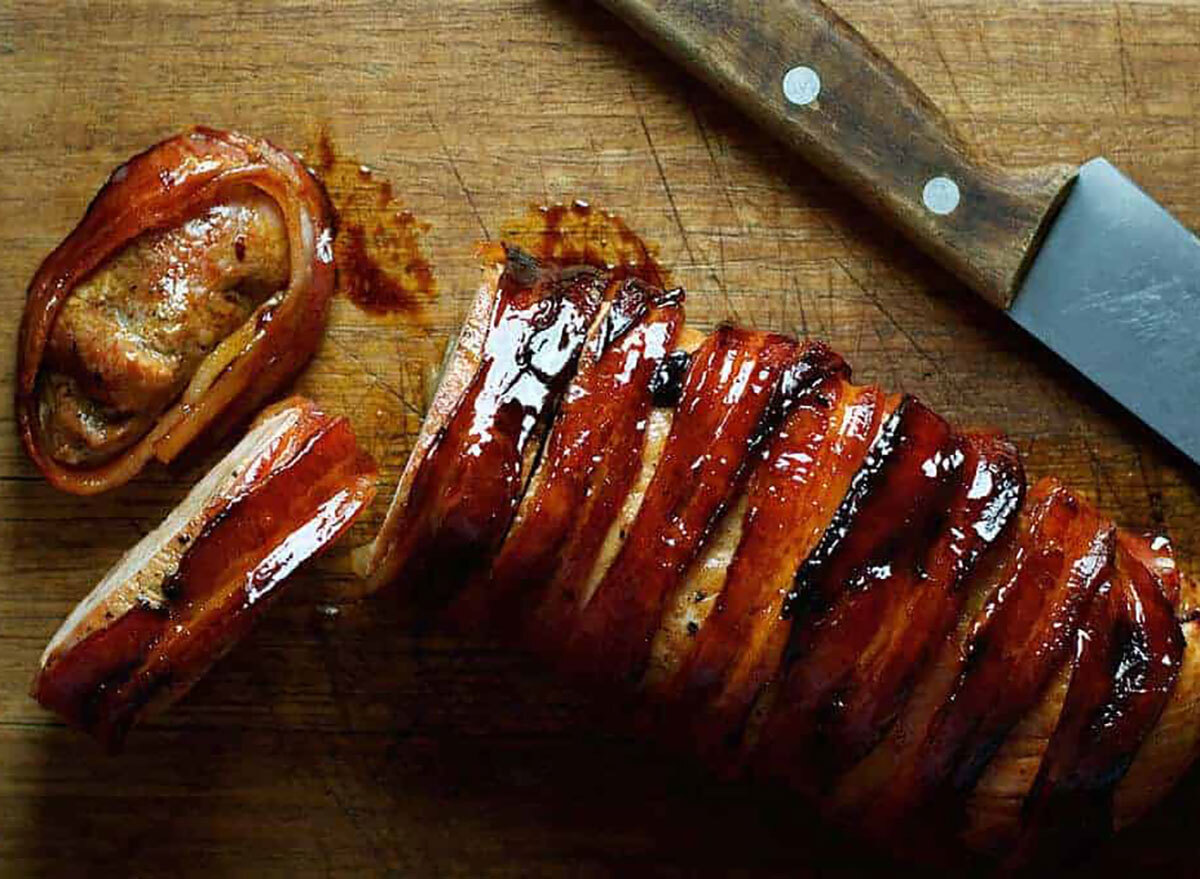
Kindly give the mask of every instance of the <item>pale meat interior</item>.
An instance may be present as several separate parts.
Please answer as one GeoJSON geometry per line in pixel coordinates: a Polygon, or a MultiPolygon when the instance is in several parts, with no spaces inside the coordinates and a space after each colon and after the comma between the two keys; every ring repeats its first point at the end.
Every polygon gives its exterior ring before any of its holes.
{"type": "Polygon", "coordinates": [[[202,361],[264,302],[287,285],[290,270],[288,237],[283,217],[275,201],[253,186],[240,186],[178,227],[144,233],[119,251],[71,291],[52,328],[38,382],[38,416],[50,455],[64,464],[95,465],[108,460],[143,437],[186,386],[202,361]]]}

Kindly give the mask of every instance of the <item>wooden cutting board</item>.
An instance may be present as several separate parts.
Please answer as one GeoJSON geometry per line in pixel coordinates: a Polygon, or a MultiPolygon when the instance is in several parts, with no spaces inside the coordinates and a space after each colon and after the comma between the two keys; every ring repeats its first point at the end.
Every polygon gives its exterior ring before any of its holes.
{"type": "MultiPolygon", "coordinates": [[[[49,489],[20,452],[11,418],[14,346],[25,286],[40,260],[69,230],[112,168],[133,153],[193,122],[241,129],[313,155],[323,131],[344,163],[363,163],[394,186],[396,208],[412,211],[438,292],[421,314],[379,319],[339,300],[326,341],[298,388],[351,417],[391,488],[408,452],[440,354],[474,290],[473,241],[494,237],[530,204],[583,198],[619,213],[651,242],[689,294],[689,315],[704,327],[722,320],[825,338],[854,363],[858,377],[915,393],[960,424],[999,425],[1017,438],[1033,474],[1059,473],[1126,525],[1170,528],[1184,563],[1200,571],[1197,471],[1181,464],[1136,424],[970,298],[960,286],[590,3],[546,0],[412,0],[406,3],[4,3],[0,6],[0,311],[9,326],[0,336],[0,859],[5,875],[604,875],[608,874],[869,875],[881,865],[778,801],[710,781],[688,762],[610,732],[595,710],[512,652],[412,628],[375,605],[351,603],[344,545],[293,581],[289,597],[175,710],[132,735],[125,755],[109,759],[40,710],[25,694],[41,647],[64,615],[121,553],[157,523],[216,456],[213,452],[99,498],[81,500],[49,489]]],[[[1191,228],[1200,228],[1200,2],[1147,3],[834,0],[834,5],[915,78],[989,158],[1014,164],[1083,160],[1103,150],[1191,228]]],[[[1096,854],[1081,875],[1192,864],[1199,849],[1190,828],[1200,789],[1194,778],[1143,828],[1096,854]]],[[[385,496],[349,543],[363,542],[382,518],[385,496]]]]}

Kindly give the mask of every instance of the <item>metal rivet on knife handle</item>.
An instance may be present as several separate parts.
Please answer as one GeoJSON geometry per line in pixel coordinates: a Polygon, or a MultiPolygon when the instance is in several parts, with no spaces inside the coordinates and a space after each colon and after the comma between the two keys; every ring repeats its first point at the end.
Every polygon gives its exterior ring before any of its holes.
{"type": "Polygon", "coordinates": [[[809,105],[819,96],[822,83],[819,75],[816,70],[806,66],[797,66],[788,70],[785,74],[782,81],[782,88],[786,99],[794,105],[803,106],[809,105]]]}
{"type": "Polygon", "coordinates": [[[922,192],[922,199],[926,208],[933,213],[942,216],[951,214],[958,207],[961,197],[960,189],[955,181],[945,176],[936,176],[926,182],[922,192]]]}

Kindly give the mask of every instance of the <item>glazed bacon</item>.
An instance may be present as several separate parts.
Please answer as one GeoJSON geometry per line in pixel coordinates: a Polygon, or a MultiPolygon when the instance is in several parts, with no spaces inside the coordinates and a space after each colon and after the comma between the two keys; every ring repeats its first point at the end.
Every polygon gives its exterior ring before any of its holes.
{"type": "Polygon", "coordinates": [[[268,143],[231,132],[197,128],[152,147],[115,170],[73,232],[46,258],[30,284],[20,332],[16,409],[22,442],[33,461],[55,487],[79,494],[94,494],[126,483],[153,458],[169,463],[204,430],[226,427],[249,416],[307,362],[321,337],[334,284],[332,212],[321,187],[296,158],[268,143]]]}
{"type": "Polygon", "coordinates": [[[788,369],[798,356],[798,344],[785,337],[721,327],[695,352],[656,472],[620,551],[583,610],[565,651],[572,665],[599,682],[634,682],[644,673],[652,634],[659,626],[664,604],[738,489],[754,449],[770,434],[771,404],[788,369]]]}
{"type": "MultiPolygon", "coordinates": [[[[508,253],[506,267],[483,297],[486,309],[477,311],[483,331],[478,350],[479,364],[456,410],[451,414],[410,485],[408,503],[391,507],[383,529],[397,540],[380,544],[381,553],[371,561],[381,576],[389,576],[396,557],[408,564],[406,575],[421,579],[426,592],[416,595],[421,604],[444,603],[444,591],[454,589],[497,549],[516,511],[527,477],[532,438],[553,408],[573,371],[585,338],[608,287],[606,276],[590,267],[545,266],[524,254],[508,253]]],[[[459,340],[465,357],[472,348],[473,336],[459,340]]],[[[476,332],[469,322],[467,333],[476,332]]]]}
{"type": "MultiPolygon", "coordinates": [[[[953,481],[952,496],[940,514],[939,524],[927,530],[928,545],[917,540],[919,551],[900,556],[907,566],[887,588],[872,588],[872,595],[863,601],[851,590],[823,628],[825,650],[844,650],[842,631],[856,633],[846,641],[860,641],[865,645],[845,662],[850,667],[837,695],[842,703],[834,724],[823,733],[827,740],[824,754],[827,770],[845,769],[867,754],[892,723],[925,659],[946,637],[960,613],[966,594],[965,586],[979,562],[1007,532],[1020,507],[1024,491],[1024,475],[1015,448],[1001,437],[969,434],[960,438],[964,461],[953,481]]],[[[806,661],[794,664],[801,671],[806,661]]]]}
{"type": "MultiPolygon", "coordinates": [[[[398,488],[389,521],[368,551],[372,581],[433,595],[461,625],[482,626],[535,650],[591,685],[632,691],[660,733],[731,774],[752,773],[812,796],[827,814],[894,843],[944,847],[947,828],[970,847],[1032,857],[1073,851],[1144,812],[1200,751],[1200,666],[1193,622],[1180,620],[1195,588],[1179,577],[1165,540],[1124,533],[1059,482],[1045,479],[1029,490],[1015,447],[997,433],[958,431],[914,398],[853,385],[845,362],[821,345],[723,325],[705,338],[682,326],[682,295],[588,273],[589,303],[605,290],[589,328],[576,285],[522,283],[532,259],[511,248],[492,266],[398,488]],[[543,350],[538,331],[565,307],[580,318],[558,333],[559,365],[507,431],[496,429],[509,398],[479,393],[490,374],[518,375],[543,350]],[[525,334],[496,317],[517,288],[532,290],[525,334]],[[485,434],[505,467],[480,472],[485,434]]],[[[551,261],[537,264],[536,278],[558,277],[551,261]]]]}
{"type": "MultiPolygon", "coordinates": [[[[1076,643],[1073,670],[1061,714],[1026,803],[1027,826],[1039,826],[1039,834],[1025,833],[1023,848],[1079,848],[1104,834],[1112,825],[1112,791],[1118,779],[1125,773],[1143,739],[1160,717],[1179,675],[1185,646],[1170,596],[1179,594],[1178,576],[1167,540],[1121,533],[1117,540],[1113,568],[1093,599],[1076,643]]],[[[1028,852],[1022,851],[1020,859],[1028,859],[1028,852]]]]}
{"type": "Polygon", "coordinates": [[[497,627],[523,625],[521,608],[543,600],[548,606],[537,622],[551,632],[570,622],[579,602],[578,587],[600,551],[601,542],[634,480],[654,395],[652,385],[678,335],[683,318],[679,295],[652,289],[634,278],[621,282],[585,345],[578,372],[562,403],[553,434],[547,439],[547,464],[538,479],[541,487],[525,494],[530,503],[519,510],[509,536],[492,567],[473,579],[453,612],[466,626],[487,622],[497,627]]]}
{"type": "Polygon", "coordinates": [[[975,621],[964,651],[955,684],[930,725],[919,754],[893,786],[887,814],[897,816],[931,801],[954,817],[985,766],[1012,727],[1033,706],[1074,643],[1081,616],[1108,574],[1114,547],[1114,529],[1057,482],[1041,482],[1031,494],[1029,519],[991,597],[975,621]]]}
{"type": "MultiPolygon", "coordinates": [[[[838,772],[865,755],[889,723],[906,689],[905,675],[912,673],[929,642],[945,635],[945,626],[918,626],[910,616],[923,604],[955,603],[954,575],[970,572],[970,548],[983,540],[975,530],[979,510],[968,500],[977,469],[965,470],[969,440],[953,436],[948,424],[908,396],[885,425],[826,534],[827,540],[811,554],[797,574],[790,649],[782,672],[781,697],[768,720],[757,749],[756,760],[770,773],[788,775],[793,784],[821,790],[838,772]]],[[[990,501],[990,492],[977,500],[990,501]]]]}
{"type": "Polygon", "coordinates": [[[825,350],[822,375],[796,395],[793,408],[750,477],[741,536],[721,592],[710,615],[695,635],[693,648],[672,676],[654,688],[653,697],[672,714],[688,718],[685,734],[694,739],[700,752],[719,760],[729,737],[743,726],[755,699],[779,666],[790,626],[781,613],[797,569],[817,545],[866,453],[888,405],[879,388],[854,389],[846,383],[850,373],[842,359],[825,350]]]}
{"type": "Polygon", "coordinates": [[[241,637],[279,594],[292,571],[336,540],[369,504],[375,493],[375,464],[359,450],[347,419],[324,414],[310,401],[296,396],[264,411],[241,442],[195,488],[157,529],[128,552],[65,621],[45,650],[33,688],[34,697],[73,726],[92,734],[113,750],[119,747],[130,728],[143,716],[178,699],[241,637]]]}

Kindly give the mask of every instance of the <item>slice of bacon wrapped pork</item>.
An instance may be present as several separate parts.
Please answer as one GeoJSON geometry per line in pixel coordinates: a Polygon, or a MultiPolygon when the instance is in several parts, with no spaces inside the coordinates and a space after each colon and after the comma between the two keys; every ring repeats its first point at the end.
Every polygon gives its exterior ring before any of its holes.
{"type": "Polygon", "coordinates": [[[100,492],[126,483],[153,458],[168,462],[205,430],[225,428],[249,416],[308,361],[321,337],[334,284],[332,211],[321,186],[295,157],[264,141],[229,132],[197,128],[156,145],[115,170],[72,233],[46,258],[30,284],[19,338],[16,407],[22,443],[37,466],[56,487],[82,495],[100,492]]]}
{"type": "Polygon", "coordinates": [[[263,411],[241,442],[204,477],[162,524],[126,553],[66,619],[45,650],[33,686],[34,697],[73,726],[92,734],[112,749],[118,748],[130,728],[150,711],[161,709],[180,697],[241,637],[279,594],[290,574],[341,536],[375,496],[375,463],[359,449],[347,419],[324,414],[308,399],[293,397],[263,411]]]}
{"type": "Polygon", "coordinates": [[[780,781],[812,798],[829,815],[911,851],[945,850],[947,828],[966,846],[1019,861],[1071,852],[1138,818],[1178,780],[1200,746],[1200,645],[1193,584],[1177,572],[1168,540],[1122,531],[1068,488],[1049,478],[1029,486],[1015,447],[994,431],[958,431],[914,398],[852,383],[847,363],[821,344],[725,326],[706,336],[683,327],[683,297],[593,267],[544,264],[512,248],[494,254],[379,535],[358,559],[372,586],[402,589],[455,618],[531,648],[595,686],[634,693],[659,730],[683,748],[693,748],[724,772],[780,781]]]}

